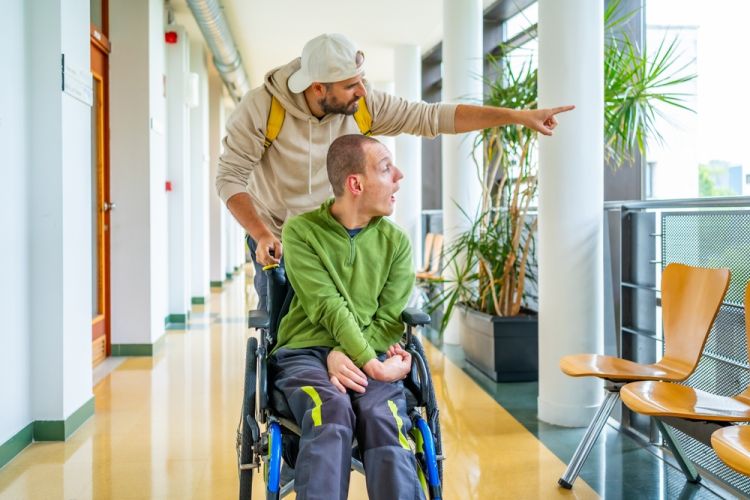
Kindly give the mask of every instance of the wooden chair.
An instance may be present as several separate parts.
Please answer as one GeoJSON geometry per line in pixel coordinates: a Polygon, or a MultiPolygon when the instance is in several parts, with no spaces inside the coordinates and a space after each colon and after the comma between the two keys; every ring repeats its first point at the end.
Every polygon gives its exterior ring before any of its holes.
{"type": "Polygon", "coordinates": [[[750,426],[745,426],[733,425],[715,431],[711,436],[711,444],[720,459],[728,466],[736,471],[746,475],[750,475],[750,426]]]}
{"type": "Polygon", "coordinates": [[[417,271],[417,275],[418,274],[428,273],[432,264],[431,259],[431,254],[433,245],[434,235],[433,233],[427,233],[425,237],[424,244],[424,248],[423,267],[417,271]]]}
{"type": "Polygon", "coordinates": [[[653,380],[682,381],[688,378],[695,369],[709,333],[729,284],[730,274],[729,269],[707,269],[672,263],[665,268],[662,275],[662,310],[665,353],[661,360],[653,364],[643,364],[611,356],[592,354],[581,354],[565,356],[560,361],[561,370],[569,376],[578,377],[597,377],[605,380],[607,393],[601,406],[595,415],[558,484],[565,488],[571,488],[620,395],[620,388],[630,381],[653,380]]]}
{"type": "MultiPolygon", "coordinates": [[[[427,249],[425,249],[425,257],[426,261],[430,256],[428,268],[416,274],[417,280],[430,281],[439,281],[442,279],[441,272],[441,264],[443,245],[443,235],[436,232],[433,236],[430,254],[428,255],[427,249]]],[[[427,245],[427,241],[425,241],[425,245],[427,245]]]]}
{"type": "MultiPolygon", "coordinates": [[[[686,421],[692,423],[694,433],[699,440],[719,451],[714,445],[715,441],[727,456],[737,458],[739,451],[745,447],[745,470],[750,472],[750,435],[747,430],[735,431],[728,427],[717,431],[718,427],[726,426],[730,422],[750,422],[750,387],[732,397],[721,396],[687,386],[662,382],[638,382],[625,385],[621,391],[623,401],[632,411],[653,417],[668,445],[674,439],[664,423],[677,427],[684,426],[686,421]],[[694,421],[707,422],[695,425],[694,421]]],[[[745,319],[747,340],[750,347],[750,315],[747,310],[750,305],[750,283],[745,289],[745,319]]],[[[696,482],[700,479],[689,461],[685,460],[683,469],[689,481],[696,482]]],[[[736,460],[725,461],[732,467],[740,462],[736,460]]]]}

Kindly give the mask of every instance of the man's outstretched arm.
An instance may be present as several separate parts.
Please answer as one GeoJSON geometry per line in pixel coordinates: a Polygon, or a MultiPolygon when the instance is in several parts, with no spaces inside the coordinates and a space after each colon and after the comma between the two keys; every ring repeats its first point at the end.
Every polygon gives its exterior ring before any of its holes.
{"type": "Polygon", "coordinates": [[[572,110],[575,106],[565,106],[553,108],[528,110],[519,110],[489,106],[482,106],[461,104],[456,107],[454,122],[455,132],[460,133],[513,124],[518,124],[537,131],[545,135],[552,135],[553,131],[557,125],[556,115],[572,110]]]}

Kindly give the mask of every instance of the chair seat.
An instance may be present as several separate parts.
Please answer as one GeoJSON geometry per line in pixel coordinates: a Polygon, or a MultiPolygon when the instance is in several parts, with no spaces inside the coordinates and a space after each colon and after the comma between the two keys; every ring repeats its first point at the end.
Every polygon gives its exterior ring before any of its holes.
{"type": "Polygon", "coordinates": [[[596,354],[577,354],[565,356],[560,360],[560,368],[566,375],[577,377],[592,376],[613,381],[660,380],[680,381],[687,377],[686,372],[673,370],[658,363],[648,365],[642,364],[616,357],[596,354]]]}
{"type": "Polygon", "coordinates": [[[750,427],[746,426],[730,426],[721,429],[713,433],[711,437],[711,442],[713,447],[720,459],[733,469],[745,475],[750,475],[750,427]]]}
{"type": "Polygon", "coordinates": [[[622,400],[631,410],[644,415],[668,417],[676,417],[688,419],[733,422],[741,422],[750,421],[750,401],[744,401],[738,397],[725,397],[703,391],[686,386],[662,382],[634,382],[623,387],[620,392],[622,400]]]}

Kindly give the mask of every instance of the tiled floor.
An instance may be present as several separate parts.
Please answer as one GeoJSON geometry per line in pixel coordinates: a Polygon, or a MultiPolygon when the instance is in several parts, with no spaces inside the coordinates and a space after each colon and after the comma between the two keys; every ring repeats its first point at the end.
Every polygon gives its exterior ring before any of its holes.
{"type": "MultiPolygon", "coordinates": [[[[654,446],[649,447],[607,425],[584,465],[579,480],[583,479],[603,498],[615,500],[635,498],[646,499],[707,499],[736,498],[737,495],[728,491],[720,485],[705,478],[699,485],[688,483],[680,470],[655,455],[659,453],[654,446]]],[[[495,383],[465,362],[460,348],[453,346],[442,346],[442,350],[455,365],[461,367],[468,376],[507,410],[510,414],[559,458],[565,462],[569,461],[581,438],[585,429],[574,429],[558,427],[537,420],[537,382],[515,383],[495,383]]],[[[578,481],[573,488],[578,489],[578,481]]]]}
{"type": "MultiPolygon", "coordinates": [[[[195,307],[187,329],[169,329],[163,349],[153,358],[127,358],[95,386],[96,414],[65,443],[34,443],[0,471],[0,499],[25,499],[236,498],[238,488],[235,441],[241,398],[245,342],[249,334],[244,325],[249,281],[240,274],[221,291],[213,293],[208,306],[195,307]]],[[[561,461],[571,455],[581,431],[559,429],[537,423],[535,416],[536,390],[534,384],[492,384],[469,369],[463,371],[460,353],[447,349],[448,356],[428,344],[427,349],[440,403],[445,455],[445,499],[599,498],[587,482],[608,498],[672,498],[672,484],[684,485],[679,474],[610,428],[604,445],[597,448],[572,492],[557,488],[556,481],[566,465],[561,461]]],[[[366,498],[363,478],[353,472],[350,499],[366,498]]],[[[683,498],[709,498],[708,490],[699,488],[683,498]]],[[[254,497],[262,498],[262,483],[256,475],[254,497]]]]}

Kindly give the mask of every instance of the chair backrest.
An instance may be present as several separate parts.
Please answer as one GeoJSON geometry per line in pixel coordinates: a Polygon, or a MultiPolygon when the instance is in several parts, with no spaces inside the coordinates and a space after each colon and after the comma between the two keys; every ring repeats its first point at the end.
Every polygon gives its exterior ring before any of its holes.
{"type": "Polygon", "coordinates": [[[440,273],[441,269],[441,262],[444,238],[442,234],[436,233],[433,240],[431,261],[429,270],[431,274],[435,275],[440,273]]]}
{"type": "Polygon", "coordinates": [[[712,269],[693,267],[682,264],[672,263],[665,268],[662,275],[662,310],[665,353],[659,364],[668,365],[671,369],[683,372],[684,376],[681,380],[686,379],[695,370],[711,329],[729,285],[730,271],[724,268],[712,269]]]}
{"type": "Polygon", "coordinates": [[[271,345],[275,345],[277,338],[280,322],[284,315],[288,312],[290,304],[294,295],[294,290],[286,276],[285,271],[283,267],[275,267],[266,271],[268,280],[267,302],[268,311],[270,322],[269,334],[271,345]]]}
{"type": "MultiPolygon", "coordinates": [[[[748,347],[748,356],[750,359],[750,312],[748,309],[750,306],[750,281],[746,285],[744,302],[745,316],[745,321],[746,335],[748,347]]],[[[738,398],[743,400],[750,405],[750,385],[745,388],[743,392],[738,395],[738,398]]]]}
{"type": "Polygon", "coordinates": [[[431,260],[430,258],[432,251],[434,235],[433,233],[427,233],[425,237],[424,246],[424,250],[423,267],[418,272],[426,272],[430,271],[431,267],[431,260]]]}

